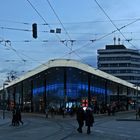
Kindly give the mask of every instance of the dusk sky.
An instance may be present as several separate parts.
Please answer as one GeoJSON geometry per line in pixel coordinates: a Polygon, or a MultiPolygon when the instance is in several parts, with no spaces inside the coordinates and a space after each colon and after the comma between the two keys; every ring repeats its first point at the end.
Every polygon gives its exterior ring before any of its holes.
{"type": "Polygon", "coordinates": [[[129,1],[127,0],[0,0],[0,68],[0,84],[2,84],[6,78],[7,74],[12,71],[15,71],[19,75],[29,71],[44,63],[45,63],[51,59],[66,58],[70,59],[74,59],[86,64],[92,65],[93,67],[97,67],[97,50],[102,49],[109,44],[113,44],[113,38],[116,37],[121,39],[120,43],[125,45],[128,48],[140,50],[140,7],[139,9],[140,1],[138,0],[129,1]],[[32,24],[37,22],[38,34],[37,40],[32,37],[32,24]],[[50,33],[50,30],[56,30],[56,28],[61,28],[61,33],[50,33]]]}

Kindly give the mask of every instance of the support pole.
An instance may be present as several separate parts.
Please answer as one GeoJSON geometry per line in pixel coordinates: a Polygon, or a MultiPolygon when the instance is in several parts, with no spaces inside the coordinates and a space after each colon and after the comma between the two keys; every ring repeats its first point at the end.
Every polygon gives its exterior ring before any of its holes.
{"type": "Polygon", "coordinates": [[[64,69],[64,106],[66,109],[67,96],[67,71],[65,67],[64,69]]]}
{"type": "Polygon", "coordinates": [[[88,74],[88,107],[91,107],[91,94],[90,90],[91,84],[91,76],[89,72],[88,74]]]}

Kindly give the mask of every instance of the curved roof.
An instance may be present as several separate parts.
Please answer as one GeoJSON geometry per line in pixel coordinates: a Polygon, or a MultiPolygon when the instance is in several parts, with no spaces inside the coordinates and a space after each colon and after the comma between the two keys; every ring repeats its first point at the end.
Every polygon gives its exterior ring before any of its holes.
{"type": "Polygon", "coordinates": [[[102,71],[89,65],[81,63],[80,61],[69,59],[54,59],[47,62],[48,63],[43,64],[35,69],[23,75],[17,79],[16,79],[10,83],[8,84],[10,85],[4,87],[8,87],[20,82],[30,77],[43,71],[53,67],[72,67],[77,68],[84,71],[101,77],[112,81],[126,86],[129,87],[137,89],[136,88],[133,83],[132,84],[126,81],[109,74],[102,71]]]}

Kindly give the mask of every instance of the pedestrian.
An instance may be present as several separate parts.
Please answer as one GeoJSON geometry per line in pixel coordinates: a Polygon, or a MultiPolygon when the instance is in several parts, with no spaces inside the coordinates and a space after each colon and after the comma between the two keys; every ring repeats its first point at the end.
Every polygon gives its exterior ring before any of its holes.
{"type": "Polygon", "coordinates": [[[49,110],[46,106],[45,112],[46,118],[48,118],[48,114],[49,110]]]}
{"type": "Polygon", "coordinates": [[[94,121],[94,117],[92,111],[92,110],[89,106],[86,110],[85,119],[85,124],[87,127],[87,134],[90,134],[91,133],[91,129],[90,129],[93,125],[94,121]]]}
{"type": "Polygon", "coordinates": [[[140,106],[139,104],[138,111],[138,115],[140,119],[140,106]]]}
{"type": "Polygon", "coordinates": [[[21,115],[21,111],[19,107],[17,107],[16,110],[16,112],[17,124],[20,125],[20,122],[23,126],[22,116],[21,115]]]}
{"type": "Polygon", "coordinates": [[[51,107],[50,113],[51,111],[51,117],[54,118],[55,111],[54,107],[51,107]]]}
{"type": "Polygon", "coordinates": [[[16,120],[16,111],[15,107],[13,107],[12,112],[12,126],[15,126],[17,121],[16,120]]]}
{"type": "Polygon", "coordinates": [[[107,104],[107,111],[109,117],[111,113],[111,108],[110,104],[107,104]]]}
{"type": "Polygon", "coordinates": [[[83,109],[83,107],[79,107],[77,110],[76,117],[78,124],[77,132],[78,131],[80,133],[82,133],[82,128],[84,124],[85,117],[85,113],[83,109]]]}

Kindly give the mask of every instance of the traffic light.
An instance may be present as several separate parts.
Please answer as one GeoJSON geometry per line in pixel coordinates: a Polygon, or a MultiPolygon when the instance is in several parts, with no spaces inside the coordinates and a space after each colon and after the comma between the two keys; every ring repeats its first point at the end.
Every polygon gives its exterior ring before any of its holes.
{"type": "Polygon", "coordinates": [[[60,28],[56,28],[56,33],[61,33],[61,29],[60,28]]]}
{"type": "Polygon", "coordinates": [[[36,40],[37,36],[37,25],[38,24],[34,23],[32,25],[32,34],[33,38],[35,38],[36,40]]]}
{"type": "Polygon", "coordinates": [[[82,107],[88,107],[88,99],[82,99],[82,107]]]}

